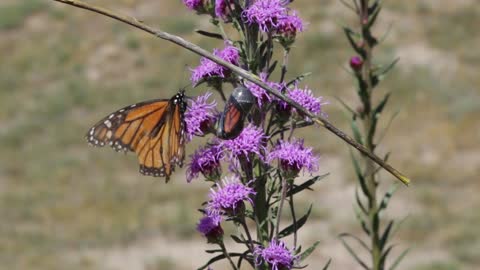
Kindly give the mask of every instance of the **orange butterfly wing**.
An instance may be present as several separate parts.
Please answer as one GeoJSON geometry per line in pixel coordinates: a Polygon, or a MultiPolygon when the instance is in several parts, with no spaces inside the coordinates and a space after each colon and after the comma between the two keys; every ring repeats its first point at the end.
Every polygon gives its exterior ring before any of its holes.
{"type": "Polygon", "coordinates": [[[167,182],[176,165],[182,166],[185,154],[184,145],[184,124],[183,115],[185,108],[185,104],[183,100],[183,93],[177,95],[170,100],[154,100],[131,105],[121,109],[111,114],[100,121],[90,129],[87,135],[87,139],[90,144],[101,147],[108,144],[117,151],[134,151],[138,156],[140,167],[140,172],[145,175],[158,176],[166,176],[167,182]]]}
{"type": "Polygon", "coordinates": [[[223,129],[226,133],[230,133],[235,129],[238,124],[242,124],[238,122],[243,121],[242,112],[233,103],[229,103],[227,106],[223,125],[223,129]]]}

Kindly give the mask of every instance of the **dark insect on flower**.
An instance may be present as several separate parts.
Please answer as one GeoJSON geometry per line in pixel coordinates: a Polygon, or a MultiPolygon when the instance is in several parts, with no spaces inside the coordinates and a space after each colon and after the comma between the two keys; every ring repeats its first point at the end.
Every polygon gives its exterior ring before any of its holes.
{"type": "Polygon", "coordinates": [[[246,117],[250,111],[252,107],[255,102],[255,98],[252,94],[247,88],[241,86],[234,89],[225,106],[224,112],[221,115],[217,127],[216,136],[222,139],[234,139],[240,134],[243,129],[244,122],[246,117]]]}
{"type": "Polygon", "coordinates": [[[88,142],[92,145],[102,147],[107,144],[117,151],[121,151],[126,152],[131,151],[137,154],[140,166],[140,173],[151,176],[160,177],[166,177],[167,181],[177,165],[182,167],[185,155],[185,125],[184,116],[187,106],[185,99],[184,90],[182,90],[170,99],[157,99],[143,102],[131,105],[112,113],[101,120],[90,129],[86,136],[88,142]]]}

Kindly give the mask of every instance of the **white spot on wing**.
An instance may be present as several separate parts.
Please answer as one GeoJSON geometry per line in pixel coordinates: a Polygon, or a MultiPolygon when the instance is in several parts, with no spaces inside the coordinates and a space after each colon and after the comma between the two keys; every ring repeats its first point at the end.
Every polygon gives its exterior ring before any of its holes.
{"type": "Polygon", "coordinates": [[[111,128],[112,126],[112,124],[110,120],[105,120],[104,123],[108,128],[111,128]]]}

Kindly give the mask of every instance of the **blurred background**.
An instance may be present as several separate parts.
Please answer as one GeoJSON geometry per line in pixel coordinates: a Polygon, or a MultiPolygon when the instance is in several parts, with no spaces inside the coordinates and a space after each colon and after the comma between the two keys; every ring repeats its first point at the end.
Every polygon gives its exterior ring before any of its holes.
{"type": "MultiPolygon", "coordinates": [[[[123,106],[148,99],[169,97],[189,81],[187,66],[197,66],[199,57],[176,46],[103,16],[47,0],[2,0],[0,4],[0,249],[0,269],[127,269],[131,270],[192,269],[207,261],[206,242],[193,230],[200,214],[196,210],[206,198],[207,184],[200,181],[186,184],[184,170],[178,170],[168,185],[162,180],[139,175],[135,154],[121,155],[111,150],[89,147],[84,139],[85,132],[100,118],[123,106]]],[[[430,270],[480,269],[480,75],[480,34],[480,4],[475,0],[418,0],[414,1],[386,1],[376,32],[379,37],[391,28],[389,36],[376,52],[376,62],[383,63],[400,56],[399,65],[380,86],[378,96],[387,91],[394,92],[383,126],[390,115],[400,111],[384,141],[380,153],[392,152],[390,163],[414,180],[410,188],[401,188],[394,198],[387,218],[407,218],[395,241],[398,245],[397,254],[407,246],[413,249],[398,269],[430,270]]],[[[358,105],[351,77],[343,70],[352,54],[340,27],[344,22],[353,24],[352,15],[339,1],[303,0],[292,5],[309,24],[306,32],[300,35],[290,59],[290,76],[310,71],[314,73],[304,83],[331,102],[326,108],[330,121],[349,132],[349,121],[334,97],[339,96],[354,106],[358,105]]],[[[314,215],[308,226],[301,231],[301,241],[306,245],[320,239],[320,246],[309,259],[310,269],[319,269],[330,256],[334,260],[330,269],[360,269],[342,246],[336,235],[344,231],[360,233],[353,211],[354,175],[346,145],[322,129],[309,128],[302,133],[321,156],[321,173],[330,172],[330,176],[304,197],[298,206],[306,208],[310,202],[314,202],[314,215]]],[[[213,30],[206,17],[195,16],[183,6],[180,0],[99,0],[90,2],[132,15],[152,26],[179,35],[208,49],[223,46],[193,33],[194,29],[213,30]]],[[[396,180],[382,173],[382,183],[385,188],[396,180]]],[[[198,139],[187,146],[189,154],[202,142],[198,139]]],[[[205,86],[188,92],[193,95],[205,92],[205,86]]]]}

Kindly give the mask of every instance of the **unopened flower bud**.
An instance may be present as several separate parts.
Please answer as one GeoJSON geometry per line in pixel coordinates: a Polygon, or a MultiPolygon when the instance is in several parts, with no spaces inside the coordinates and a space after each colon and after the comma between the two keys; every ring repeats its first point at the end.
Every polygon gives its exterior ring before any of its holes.
{"type": "Polygon", "coordinates": [[[350,66],[352,69],[353,70],[357,72],[362,68],[363,64],[363,60],[358,56],[355,56],[350,59],[350,66]]]}

